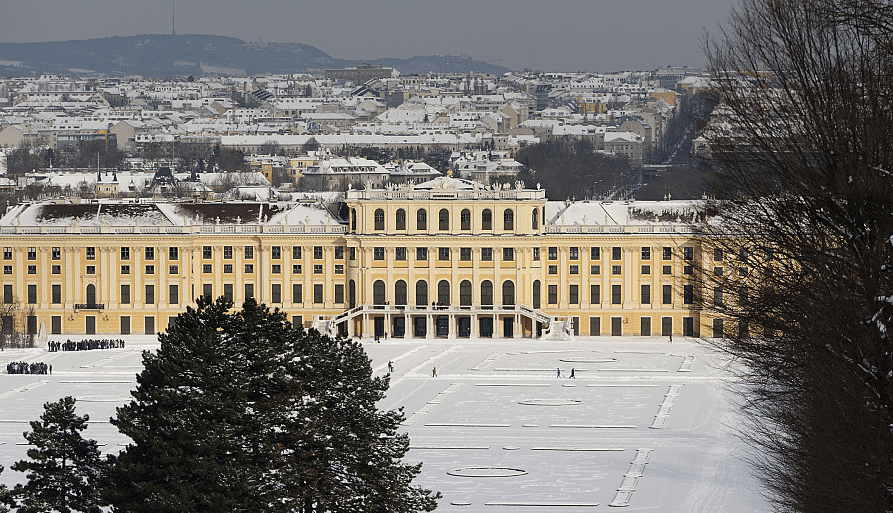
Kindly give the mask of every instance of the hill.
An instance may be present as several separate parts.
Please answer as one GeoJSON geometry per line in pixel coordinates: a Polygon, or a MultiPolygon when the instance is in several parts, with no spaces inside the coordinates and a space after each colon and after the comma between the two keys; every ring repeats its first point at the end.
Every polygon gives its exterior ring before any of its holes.
{"type": "MultiPolygon", "coordinates": [[[[42,74],[95,75],[116,76],[139,75],[151,78],[211,74],[230,75],[253,75],[291,73],[305,73],[322,74],[326,68],[353,67],[362,61],[334,58],[314,46],[298,43],[249,43],[233,37],[195,34],[179,35],[156,34],[54,42],[24,43],[0,43],[0,76],[38,76],[42,74]]],[[[423,56],[406,59],[377,59],[369,62],[395,68],[403,74],[412,74],[443,70],[445,61],[469,60],[468,64],[453,65],[450,70],[459,72],[480,71],[500,74],[510,70],[504,67],[454,56],[423,56]]]]}

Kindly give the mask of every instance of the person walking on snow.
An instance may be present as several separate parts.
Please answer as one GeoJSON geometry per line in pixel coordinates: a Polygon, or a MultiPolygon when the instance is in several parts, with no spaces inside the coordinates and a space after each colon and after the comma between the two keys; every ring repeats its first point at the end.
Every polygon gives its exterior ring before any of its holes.
{"type": "Polygon", "coordinates": [[[557,368],[557,376],[555,377],[560,378],[561,378],[561,373],[560,368],[557,368]]]}
{"type": "Polygon", "coordinates": [[[572,368],[569,377],[569,379],[575,379],[575,370],[576,369],[572,368]]]}
{"type": "Polygon", "coordinates": [[[433,367],[432,370],[432,377],[437,377],[437,374],[436,367],[433,367]]]}
{"type": "Polygon", "coordinates": [[[391,362],[390,360],[388,363],[388,371],[389,373],[393,373],[394,369],[392,360],[391,362]]]}

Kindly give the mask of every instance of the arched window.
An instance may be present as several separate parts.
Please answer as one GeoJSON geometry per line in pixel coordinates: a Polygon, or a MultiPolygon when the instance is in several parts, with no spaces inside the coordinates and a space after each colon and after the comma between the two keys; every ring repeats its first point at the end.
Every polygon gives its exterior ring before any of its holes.
{"type": "Polygon", "coordinates": [[[534,280],[532,289],[533,295],[533,308],[537,309],[541,308],[541,298],[540,300],[541,293],[541,284],[539,280],[534,280]]]}
{"type": "Polygon", "coordinates": [[[439,224],[439,230],[444,231],[449,231],[449,211],[446,209],[441,209],[438,216],[439,224]]]}
{"type": "Polygon", "coordinates": [[[348,290],[349,308],[354,308],[356,305],[356,284],[354,280],[350,280],[348,284],[348,290]]]}
{"type": "Polygon", "coordinates": [[[503,283],[502,288],[502,305],[507,306],[513,306],[515,303],[515,291],[514,282],[508,280],[503,283]]]}
{"type": "Polygon", "coordinates": [[[459,286],[459,292],[460,306],[472,306],[472,283],[468,280],[463,280],[459,286]]]}
{"type": "Polygon", "coordinates": [[[417,230],[422,231],[427,231],[427,214],[425,209],[419,209],[417,212],[417,230]]]}
{"type": "Polygon", "coordinates": [[[406,282],[402,280],[398,280],[395,284],[395,305],[407,305],[407,286],[406,282]]]}
{"type": "Polygon", "coordinates": [[[385,215],[383,209],[376,209],[374,213],[374,230],[385,230],[385,215]]]}
{"type": "Polygon", "coordinates": [[[446,306],[450,304],[450,285],[449,281],[445,280],[441,280],[438,284],[437,289],[437,303],[440,305],[446,306]]]}
{"type": "Polygon", "coordinates": [[[395,226],[396,230],[400,230],[401,231],[406,230],[406,213],[404,209],[397,209],[395,217],[395,226]]]}
{"type": "Polygon", "coordinates": [[[424,280],[419,280],[416,284],[416,306],[427,306],[428,291],[427,282],[424,280]]]}
{"type": "Polygon", "coordinates": [[[96,287],[92,284],[88,284],[86,290],[86,303],[89,305],[97,305],[96,291],[96,287]]]}
{"type": "Polygon", "coordinates": [[[356,220],[357,218],[356,209],[351,209],[351,215],[350,213],[351,221],[351,229],[352,231],[356,231],[356,225],[357,221],[356,220]]]}
{"type": "Polygon", "coordinates": [[[484,280],[481,284],[481,304],[484,306],[493,306],[493,287],[492,283],[488,280],[484,280]]]}
{"type": "Polygon", "coordinates": [[[378,280],[373,283],[373,305],[384,305],[386,296],[386,289],[384,281],[378,280]]]}
{"type": "Polygon", "coordinates": [[[512,209],[506,209],[504,212],[504,230],[508,231],[510,230],[514,230],[514,217],[512,209]]]}
{"type": "Polygon", "coordinates": [[[482,230],[489,231],[487,230],[492,230],[492,213],[490,209],[484,209],[481,214],[482,230]]]}
{"type": "Polygon", "coordinates": [[[534,230],[538,230],[539,228],[539,209],[535,208],[534,208],[532,212],[532,229],[534,230]]]}
{"type": "Polygon", "coordinates": [[[471,230],[471,214],[469,209],[463,209],[460,214],[460,230],[471,230]]]}

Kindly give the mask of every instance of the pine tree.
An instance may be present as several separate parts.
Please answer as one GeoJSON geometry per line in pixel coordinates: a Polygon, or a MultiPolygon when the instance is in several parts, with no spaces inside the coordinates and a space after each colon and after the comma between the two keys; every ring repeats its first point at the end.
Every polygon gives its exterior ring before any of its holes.
{"type": "Polygon", "coordinates": [[[28,483],[15,486],[12,495],[19,503],[17,512],[26,513],[40,513],[49,511],[99,513],[105,504],[100,497],[105,465],[101,458],[96,441],[83,439],[80,433],[87,428],[88,415],[81,416],[75,415],[75,399],[69,396],[44,405],[45,410],[39,421],[30,422],[32,431],[24,433],[24,437],[34,448],[28,449],[27,456],[31,459],[16,462],[11,469],[21,472],[27,472],[28,483]]]}
{"type": "Polygon", "coordinates": [[[138,512],[224,511],[313,512],[339,511],[396,513],[433,510],[440,495],[410,485],[421,466],[400,463],[408,448],[408,435],[396,433],[403,413],[375,409],[388,387],[387,378],[373,378],[370,362],[359,344],[291,326],[284,314],[248,300],[241,311],[229,313],[231,305],[220,299],[215,302],[201,300],[196,309],[189,308],[161,338],[161,348],[154,354],[144,354],[145,371],[139,376],[133,402],[119,410],[112,422],[134,442],[113,461],[112,502],[117,509],[138,512]]]}

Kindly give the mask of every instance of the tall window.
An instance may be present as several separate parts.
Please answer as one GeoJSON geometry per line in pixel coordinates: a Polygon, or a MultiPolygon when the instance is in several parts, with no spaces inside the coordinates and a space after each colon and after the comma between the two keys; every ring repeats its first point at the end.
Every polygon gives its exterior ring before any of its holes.
{"type": "Polygon", "coordinates": [[[508,231],[510,230],[514,230],[514,215],[513,210],[507,208],[504,212],[504,230],[508,231]]]}
{"type": "Polygon", "coordinates": [[[155,288],[153,284],[145,284],[145,293],[144,304],[155,304],[155,288]]]}
{"type": "Polygon", "coordinates": [[[427,231],[427,214],[425,209],[419,209],[417,212],[417,230],[422,231],[427,231]]]}
{"type": "Polygon", "coordinates": [[[535,280],[532,287],[533,299],[533,308],[537,309],[541,308],[541,283],[539,280],[535,280]]]}
{"type": "Polygon", "coordinates": [[[484,209],[481,214],[482,230],[488,231],[492,229],[492,213],[490,209],[484,209]]]}
{"type": "MultiPolygon", "coordinates": [[[[94,284],[89,284],[86,289],[86,301],[88,305],[94,305],[97,303],[96,296],[96,288],[94,284]]],[[[37,301],[30,301],[29,299],[29,303],[35,302],[37,301]]]]}
{"type": "Polygon", "coordinates": [[[463,209],[460,214],[460,230],[471,230],[471,214],[469,209],[463,209]]]}
{"type": "Polygon", "coordinates": [[[611,304],[622,304],[622,292],[621,285],[611,285],[611,304]]]}
{"type": "Polygon", "coordinates": [[[438,220],[439,224],[438,229],[442,231],[449,231],[449,211],[446,209],[440,209],[438,216],[438,220]]]}
{"type": "Polygon", "coordinates": [[[384,230],[385,219],[385,215],[383,209],[376,209],[374,213],[374,230],[384,230]]]}
{"type": "Polygon", "coordinates": [[[398,280],[394,285],[395,297],[395,305],[407,305],[407,286],[406,282],[402,280],[398,280]]]}
{"type": "Polygon", "coordinates": [[[373,305],[384,305],[386,296],[386,289],[384,281],[380,280],[376,280],[373,284],[373,305]]]}
{"type": "Polygon", "coordinates": [[[568,300],[569,304],[577,305],[580,303],[579,296],[579,285],[575,284],[571,284],[573,285],[569,285],[568,296],[568,300]]]}
{"type": "Polygon", "coordinates": [[[649,284],[641,284],[641,293],[640,304],[651,304],[651,289],[649,284]]]}
{"type": "Polygon", "coordinates": [[[443,305],[445,306],[450,304],[450,285],[449,281],[445,280],[441,280],[438,284],[437,291],[438,289],[438,297],[437,301],[439,305],[443,305]]]}
{"type": "MultiPolygon", "coordinates": [[[[169,247],[169,260],[171,260],[175,261],[179,259],[179,248],[177,247],[169,247]]],[[[230,248],[230,258],[232,258],[231,254],[232,252],[232,247],[228,247],[230,248]]]]}
{"type": "MultiPolygon", "coordinates": [[[[130,304],[131,301],[130,286],[129,284],[122,284],[120,290],[120,304],[130,304]]],[[[53,291],[54,297],[54,303],[59,301],[55,301],[55,297],[56,289],[57,285],[53,285],[54,289],[53,291]]]]}
{"type": "Polygon", "coordinates": [[[531,221],[533,230],[537,230],[539,227],[539,210],[535,208],[532,212],[532,217],[531,221]]]}
{"type": "Polygon", "coordinates": [[[493,287],[492,283],[488,280],[484,280],[480,285],[481,293],[481,304],[485,306],[493,306],[493,287]]]}
{"type": "Polygon", "coordinates": [[[416,284],[416,306],[427,306],[428,292],[427,282],[424,280],[419,280],[416,284]]]}
{"type": "Polygon", "coordinates": [[[282,304],[282,297],[281,284],[271,284],[271,297],[270,301],[274,304],[282,304]]]}
{"type": "Polygon", "coordinates": [[[514,284],[511,280],[506,280],[502,286],[502,304],[505,306],[513,306],[515,303],[515,289],[514,284]]]}
{"type": "Polygon", "coordinates": [[[395,226],[396,230],[406,230],[406,213],[404,209],[397,209],[395,216],[395,226]]]}
{"type": "Polygon", "coordinates": [[[472,283],[468,280],[464,280],[460,282],[459,290],[460,306],[471,306],[472,302],[472,283]]]}

